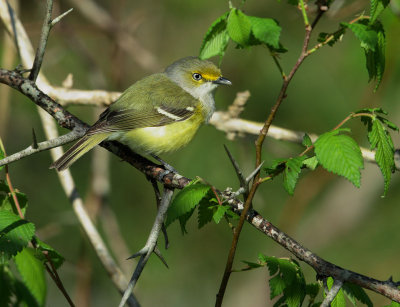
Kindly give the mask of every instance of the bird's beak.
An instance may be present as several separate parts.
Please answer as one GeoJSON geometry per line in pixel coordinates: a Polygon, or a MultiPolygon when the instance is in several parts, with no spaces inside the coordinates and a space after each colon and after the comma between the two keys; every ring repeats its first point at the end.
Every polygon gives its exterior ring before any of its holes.
{"type": "Polygon", "coordinates": [[[217,80],[213,81],[214,84],[227,85],[232,85],[232,82],[229,80],[223,77],[219,77],[217,80]]]}

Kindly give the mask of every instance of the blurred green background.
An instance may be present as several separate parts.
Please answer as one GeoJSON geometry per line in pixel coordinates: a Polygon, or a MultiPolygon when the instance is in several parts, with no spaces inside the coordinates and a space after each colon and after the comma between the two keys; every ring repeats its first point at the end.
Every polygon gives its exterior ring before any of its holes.
{"type": "MultiPolygon", "coordinates": [[[[86,17],[75,0],[55,2],[54,17],[73,6],[74,11],[52,30],[42,70],[52,84],[60,86],[69,73],[73,74],[74,88],[122,91],[137,80],[166,66],[184,56],[197,55],[204,35],[213,21],[228,10],[228,1],[204,1],[152,0],[148,1],[96,0],[96,4],[105,10],[119,28],[105,30],[86,17]],[[133,45],[123,48],[117,43],[119,31],[128,32],[141,47],[155,58],[146,69],[137,63],[138,49],[133,45]]],[[[394,174],[388,194],[383,199],[383,179],[376,165],[366,163],[361,188],[357,189],[345,180],[334,176],[321,169],[303,174],[293,197],[284,192],[281,177],[260,187],[253,204],[263,216],[320,256],[340,266],[382,280],[390,277],[400,280],[399,176],[394,174]]],[[[380,89],[373,94],[374,84],[369,84],[363,52],[354,36],[349,31],[335,47],[325,47],[309,57],[299,70],[289,88],[287,96],[273,124],[286,128],[319,134],[332,128],[351,112],[364,107],[381,107],[389,111],[392,122],[400,125],[400,30],[399,13],[394,6],[384,13],[382,20],[386,30],[387,44],[387,67],[380,89]]],[[[13,185],[28,195],[29,203],[27,218],[36,224],[40,237],[58,250],[67,259],[59,274],[78,306],[116,306],[120,297],[93,251],[77,220],[53,170],[48,170],[51,160],[48,151],[24,159],[9,166],[13,185]]],[[[224,222],[197,230],[196,213],[188,224],[189,234],[182,236],[178,224],[169,226],[170,249],[161,248],[170,268],[166,269],[158,259],[152,256],[136,288],[136,295],[143,306],[210,306],[214,304],[231,241],[231,231],[224,222]]],[[[144,245],[155,216],[156,208],[151,185],[141,173],[114,157],[110,157],[110,191],[104,209],[99,209],[98,226],[106,238],[111,221],[116,221],[128,249],[113,250],[128,277],[134,268],[134,261],[125,259],[144,245]]],[[[231,41],[221,66],[224,75],[233,82],[233,86],[220,88],[216,94],[217,110],[224,110],[230,105],[238,91],[248,90],[252,93],[241,118],[260,122],[265,120],[280,90],[281,78],[266,48],[236,49],[231,41]]],[[[194,141],[181,151],[162,157],[188,178],[200,176],[218,188],[239,187],[236,177],[223,148],[225,143],[246,173],[251,171],[254,164],[254,136],[239,137],[234,141],[228,141],[223,133],[212,126],[201,127],[194,141]]],[[[9,100],[3,99],[5,86],[1,85],[0,134],[9,155],[24,148],[32,142],[31,136],[33,127],[40,142],[45,139],[35,105],[14,90],[9,100]]],[[[248,15],[275,18],[283,28],[281,42],[289,51],[280,58],[287,74],[300,54],[304,33],[300,11],[285,2],[248,0],[242,8],[248,15]]],[[[270,306],[267,269],[232,274],[223,306],[270,306]]],[[[240,239],[234,269],[244,267],[239,260],[256,261],[258,253],[288,257],[289,253],[247,224],[240,239]]],[[[352,20],[367,9],[369,1],[338,1],[331,11],[323,16],[312,38],[311,46],[316,44],[316,33],[336,31],[339,22],[352,20]]],[[[20,17],[33,43],[37,47],[46,1],[20,1],[20,17]]],[[[92,152],[71,167],[78,189],[89,204],[92,152]]],[[[267,138],[264,147],[264,159],[268,165],[274,158],[294,156],[302,151],[301,146],[267,138]]],[[[101,109],[85,106],[71,106],[67,109],[89,123],[93,123],[101,109]]],[[[49,279],[48,306],[66,306],[65,300],[49,279]]],[[[360,145],[367,146],[365,130],[358,120],[348,124],[360,145]]],[[[0,48],[4,68],[13,69],[19,62],[5,63],[5,44],[2,38],[0,48]]],[[[389,303],[384,297],[368,292],[377,307],[389,303]]],[[[308,282],[315,281],[315,272],[302,262],[308,282]]],[[[400,144],[398,132],[392,135],[397,148],[400,144]]],[[[118,243],[116,237],[107,238],[111,247],[118,243]]],[[[315,15],[311,4],[311,21],[315,15]]],[[[241,1],[232,1],[238,7],[241,1]]],[[[106,24],[99,18],[101,26],[106,24]]]]}

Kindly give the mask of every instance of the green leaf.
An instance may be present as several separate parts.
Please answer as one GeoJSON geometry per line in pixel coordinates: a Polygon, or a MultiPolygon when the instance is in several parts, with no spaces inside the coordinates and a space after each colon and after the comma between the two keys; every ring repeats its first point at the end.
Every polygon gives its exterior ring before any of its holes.
{"type": "Polygon", "coordinates": [[[0,264],[4,263],[14,256],[24,248],[32,238],[35,232],[35,228],[33,224],[8,211],[0,211],[0,264]]]}
{"type": "MultiPolygon", "coordinates": [[[[5,155],[2,149],[0,147],[0,160],[4,159],[5,157],[5,155]]],[[[3,166],[0,166],[0,171],[4,168],[4,164],[3,166]]]]}
{"type": "Polygon", "coordinates": [[[315,151],[318,161],[323,167],[329,171],[339,175],[345,177],[357,187],[360,187],[360,180],[361,176],[360,171],[364,166],[361,151],[358,145],[352,138],[347,135],[340,135],[340,131],[349,131],[344,129],[340,129],[322,134],[315,142],[315,151]]]}
{"type": "Polygon", "coordinates": [[[231,39],[243,47],[248,46],[250,41],[251,29],[251,22],[249,18],[239,9],[233,8],[230,12],[228,18],[227,27],[228,33],[231,39]]]}
{"type": "Polygon", "coordinates": [[[312,170],[316,170],[315,169],[318,165],[318,161],[316,157],[317,156],[313,156],[313,157],[305,159],[303,162],[304,165],[308,168],[312,170]]]}
{"type": "Polygon", "coordinates": [[[251,29],[252,33],[257,40],[263,43],[276,49],[280,48],[279,42],[280,34],[282,29],[275,20],[268,18],[262,18],[251,16],[247,16],[251,23],[251,29]]]}
{"type": "Polygon", "coordinates": [[[297,183],[298,178],[301,171],[301,168],[303,164],[303,161],[307,158],[304,156],[299,156],[297,157],[288,159],[285,165],[284,178],[284,184],[283,182],[284,187],[289,194],[292,195],[294,194],[294,190],[297,183]]]}
{"type": "Polygon", "coordinates": [[[227,27],[227,19],[229,12],[227,12],[214,21],[210,28],[208,30],[203,40],[202,47],[201,45],[199,59],[207,59],[214,56],[218,55],[222,57],[224,54],[227,47],[229,41],[229,37],[227,27]]]}
{"type": "MultiPolygon", "coordinates": [[[[267,263],[267,265],[269,272],[270,276],[272,276],[278,272],[279,268],[279,262],[277,258],[276,257],[264,256],[263,260],[267,263]]],[[[260,261],[261,253],[258,258],[259,258],[260,261]]]]}
{"type": "Polygon", "coordinates": [[[369,81],[376,80],[376,85],[374,91],[376,91],[380,84],[382,79],[385,68],[385,57],[386,39],[384,29],[382,25],[379,21],[376,21],[374,25],[370,26],[374,28],[374,31],[376,31],[378,40],[376,45],[375,50],[368,49],[364,49],[366,58],[366,66],[368,71],[369,77],[369,81]]]}
{"type": "Polygon", "coordinates": [[[331,47],[341,39],[347,28],[341,25],[340,24],[340,28],[336,31],[333,33],[327,33],[323,32],[319,33],[319,35],[317,39],[319,43],[325,43],[329,38],[329,40],[327,43],[327,45],[331,46],[331,47]]]}
{"type": "Polygon", "coordinates": [[[47,257],[45,257],[43,253],[47,253],[56,269],[58,269],[63,264],[64,260],[65,260],[63,256],[57,252],[57,251],[47,244],[39,239],[39,238],[35,236],[34,239],[35,240],[37,249],[35,251],[35,256],[43,262],[47,262],[48,261],[47,257]]]}
{"type": "Polygon", "coordinates": [[[375,117],[389,128],[395,131],[399,131],[399,127],[397,125],[383,117],[379,116],[375,117]]]}
{"type": "Polygon", "coordinates": [[[395,171],[394,154],[394,148],[392,140],[389,133],[383,125],[381,121],[374,119],[371,124],[368,128],[369,132],[368,137],[372,150],[376,149],[375,159],[383,175],[384,179],[384,195],[386,195],[389,185],[391,177],[391,173],[395,171]]]}
{"type": "Polygon", "coordinates": [[[265,171],[267,175],[275,175],[281,172],[285,169],[286,165],[285,167],[286,160],[284,159],[277,159],[273,161],[271,166],[264,168],[265,171]]]}
{"type": "Polygon", "coordinates": [[[307,147],[311,147],[312,145],[312,141],[310,137],[306,132],[303,137],[302,144],[303,146],[307,147]]]}
{"type": "Polygon", "coordinates": [[[344,283],[342,288],[347,297],[351,300],[354,306],[356,306],[356,300],[357,300],[366,305],[369,307],[371,307],[374,305],[364,290],[359,286],[354,284],[348,283],[344,283]]]}
{"type": "Polygon", "coordinates": [[[186,225],[191,216],[192,216],[195,209],[196,208],[190,209],[192,210],[182,215],[178,218],[181,230],[181,231],[183,235],[188,233],[186,229],[186,225]]]}
{"type": "Polygon", "coordinates": [[[270,291],[270,298],[271,300],[275,298],[277,296],[282,294],[286,286],[286,284],[283,278],[278,274],[270,279],[269,281],[270,291]]]}
{"type": "MultiPolygon", "coordinates": [[[[334,299],[331,304],[331,307],[345,307],[346,305],[345,299],[342,288],[341,288],[334,299]]],[[[334,281],[332,277],[328,277],[327,281],[327,285],[329,290],[332,288],[334,281]]],[[[325,292],[324,294],[324,298],[326,296],[325,292]]]]}
{"type": "Polygon", "coordinates": [[[205,225],[212,221],[214,210],[214,208],[218,205],[212,204],[211,204],[209,200],[205,197],[200,201],[198,209],[198,227],[199,229],[203,227],[205,225]]]}
{"type": "Polygon", "coordinates": [[[217,205],[217,210],[215,211],[213,215],[213,219],[216,224],[220,224],[219,223],[225,214],[226,212],[230,210],[230,206],[226,205],[219,205],[218,207],[217,205]]]}
{"type": "Polygon", "coordinates": [[[35,257],[35,251],[30,248],[24,248],[21,252],[16,255],[15,260],[16,265],[19,272],[24,282],[24,283],[41,306],[44,306],[46,295],[47,288],[43,263],[35,257]]]}
{"type": "Polygon", "coordinates": [[[359,40],[361,43],[361,45],[364,49],[374,51],[378,43],[378,35],[376,31],[365,24],[364,24],[362,20],[360,23],[351,23],[353,24],[342,22],[341,25],[350,29],[359,40]]]}
{"type": "Polygon", "coordinates": [[[371,24],[375,23],[375,22],[379,16],[387,6],[390,2],[390,0],[371,0],[370,19],[369,23],[371,24]]]}
{"type": "Polygon", "coordinates": [[[15,280],[14,286],[15,290],[16,304],[15,302],[14,306],[17,306],[39,307],[40,306],[35,298],[30,291],[23,282],[19,280],[15,280]]]}
{"type": "MultiPolygon", "coordinates": [[[[0,211],[5,210],[18,214],[18,211],[15,205],[14,199],[12,195],[8,186],[8,184],[1,180],[0,181],[0,211]]],[[[28,200],[26,194],[16,191],[14,192],[16,196],[21,210],[24,215],[28,204],[28,200]]]]}
{"type": "Polygon", "coordinates": [[[193,213],[193,210],[207,193],[210,189],[209,185],[201,184],[192,184],[194,185],[189,185],[177,193],[169,209],[168,208],[167,217],[165,223],[167,227],[169,225],[178,218],[188,213],[193,213]]]}

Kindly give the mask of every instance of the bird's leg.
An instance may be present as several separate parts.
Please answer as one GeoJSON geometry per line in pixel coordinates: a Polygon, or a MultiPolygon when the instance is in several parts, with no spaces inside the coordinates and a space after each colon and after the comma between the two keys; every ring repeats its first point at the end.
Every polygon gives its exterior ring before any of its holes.
{"type": "Polygon", "coordinates": [[[140,256],[140,259],[137,265],[122,299],[119,306],[124,306],[126,300],[130,295],[146,264],[150,256],[154,252],[158,256],[165,265],[167,265],[158,248],[157,247],[157,240],[161,230],[168,209],[172,199],[173,191],[174,190],[164,187],[164,192],[161,199],[160,205],[158,209],[157,215],[152,228],[145,245],[140,251],[128,258],[128,259],[133,258],[140,256]]]}
{"type": "Polygon", "coordinates": [[[169,164],[156,155],[154,154],[150,154],[153,158],[160,162],[164,167],[165,169],[158,177],[158,178],[160,181],[164,178],[163,177],[172,172],[173,173],[178,173],[178,171],[177,171],[169,164]]]}

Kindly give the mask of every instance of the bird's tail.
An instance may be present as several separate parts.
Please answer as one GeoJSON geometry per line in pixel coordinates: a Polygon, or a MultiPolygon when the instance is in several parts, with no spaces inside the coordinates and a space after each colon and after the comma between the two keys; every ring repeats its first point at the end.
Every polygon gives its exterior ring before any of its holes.
{"type": "Polygon", "coordinates": [[[50,166],[50,169],[55,168],[58,172],[66,169],[78,159],[87,152],[107,138],[109,135],[109,133],[100,133],[94,134],[89,136],[85,135],[70,148],[57,160],[50,166]]]}

